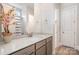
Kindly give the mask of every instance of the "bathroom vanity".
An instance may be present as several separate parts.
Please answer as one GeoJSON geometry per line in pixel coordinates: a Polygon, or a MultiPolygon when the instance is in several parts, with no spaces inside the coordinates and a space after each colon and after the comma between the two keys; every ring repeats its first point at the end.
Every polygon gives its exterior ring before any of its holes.
{"type": "Polygon", "coordinates": [[[0,53],[1,55],[5,54],[12,55],[51,55],[52,53],[52,48],[53,50],[52,43],[52,37],[53,39],[52,35],[51,35],[45,34],[47,35],[34,35],[31,37],[24,37],[19,39],[15,39],[11,41],[11,42],[6,44],[2,44],[0,43],[1,44],[0,49],[0,53]]]}

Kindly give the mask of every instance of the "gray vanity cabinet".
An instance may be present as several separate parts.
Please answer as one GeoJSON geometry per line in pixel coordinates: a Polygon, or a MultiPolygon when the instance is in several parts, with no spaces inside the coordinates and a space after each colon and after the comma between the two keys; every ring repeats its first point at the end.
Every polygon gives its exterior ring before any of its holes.
{"type": "Polygon", "coordinates": [[[29,46],[17,51],[10,54],[11,55],[52,55],[52,48],[53,50],[52,45],[52,36],[49,37],[45,39],[35,43],[29,46]]]}

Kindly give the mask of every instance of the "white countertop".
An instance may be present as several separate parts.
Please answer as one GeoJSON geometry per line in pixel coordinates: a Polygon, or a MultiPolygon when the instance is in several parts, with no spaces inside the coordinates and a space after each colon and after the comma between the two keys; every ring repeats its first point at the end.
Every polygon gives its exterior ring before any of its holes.
{"type": "Polygon", "coordinates": [[[8,43],[6,43],[0,42],[0,55],[4,55],[9,54],[23,48],[35,43],[40,41],[50,36],[51,36],[53,35],[49,35],[47,34],[43,35],[37,34],[39,35],[34,35],[31,37],[25,37],[17,39],[12,39],[12,41],[8,43]]]}

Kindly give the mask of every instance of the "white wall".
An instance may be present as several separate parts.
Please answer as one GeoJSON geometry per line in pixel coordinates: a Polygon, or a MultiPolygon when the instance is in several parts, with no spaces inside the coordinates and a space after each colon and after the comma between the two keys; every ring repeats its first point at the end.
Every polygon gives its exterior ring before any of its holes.
{"type": "Polygon", "coordinates": [[[55,48],[59,46],[60,44],[60,38],[61,40],[60,35],[61,35],[60,28],[61,30],[60,21],[60,14],[61,16],[60,11],[61,13],[60,9],[60,7],[61,9],[60,4],[55,4],[55,16],[54,29],[54,35],[53,40],[54,38],[53,42],[54,40],[53,44],[54,43],[53,45],[54,49],[54,54],[55,52],[55,48]]]}
{"type": "Polygon", "coordinates": [[[28,18],[27,23],[27,28],[26,29],[27,33],[32,33],[34,28],[34,4],[33,3],[31,4],[32,3],[27,4],[31,6],[27,6],[27,13],[28,11],[27,16],[27,20],[28,18]]]}
{"type": "Polygon", "coordinates": [[[77,15],[76,27],[77,31],[76,32],[77,35],[76,36],[75,44],[75,48],[79,50],[79,2],[77,5],[77,13],[76,17],[77,15]]]}

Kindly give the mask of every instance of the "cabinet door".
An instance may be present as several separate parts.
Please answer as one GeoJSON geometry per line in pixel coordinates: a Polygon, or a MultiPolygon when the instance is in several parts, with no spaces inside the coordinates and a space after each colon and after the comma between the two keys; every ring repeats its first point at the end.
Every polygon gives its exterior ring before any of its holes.
{"type": "Polygon", "coordinates": [[[37,50],[36,51],[36,55],[46,55],[46,50],[44,45],[43,47],[42,47],[37,50]]]}
{"type": "Polygon", "coordinates": [[[70,7],[66,6],[68,7],[64,7],[60,10],[62,11],[61,14],[61,40],[62,44],[67,46],[74,47],[74,42],[75,44],[74,40],[75,40],[76,26],[75,24],[76,20],[76,6],[68,6],[70,7]]]}
{"type": "Polygon", "coordinates": [[[51,55],[52,53],[52,48],[53,50],[52,45],[52,38],[50,36],[47,40],[47,55],[51,55]]]}

